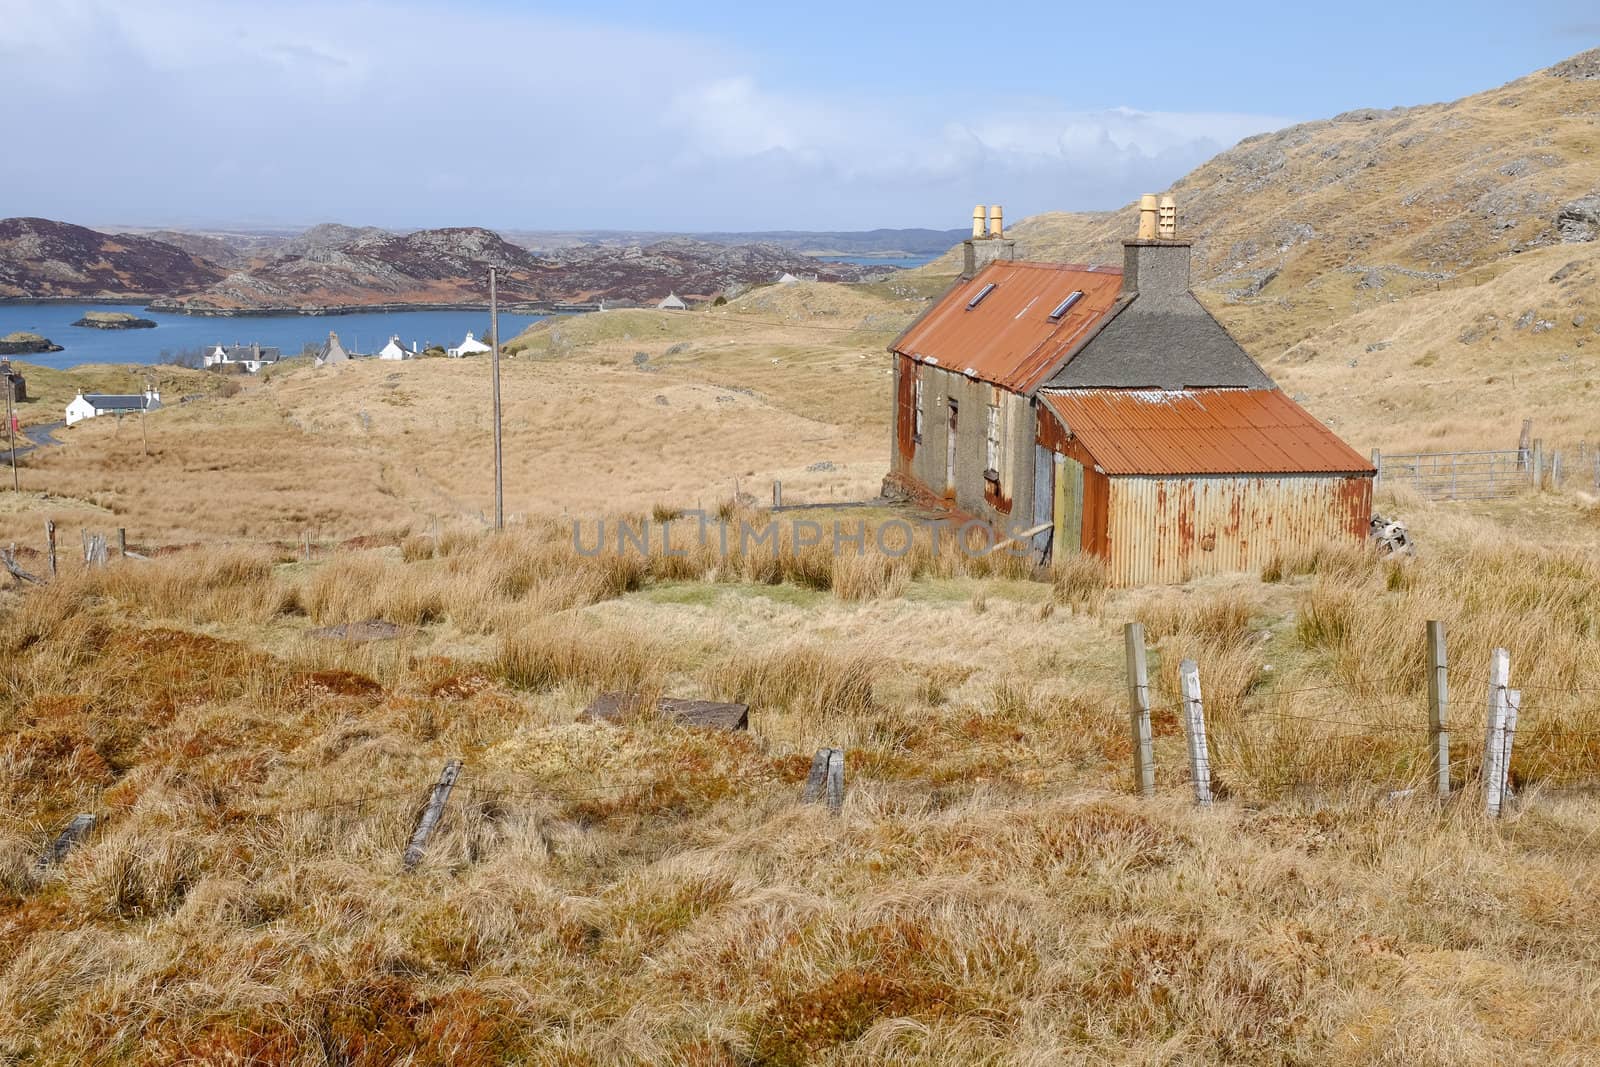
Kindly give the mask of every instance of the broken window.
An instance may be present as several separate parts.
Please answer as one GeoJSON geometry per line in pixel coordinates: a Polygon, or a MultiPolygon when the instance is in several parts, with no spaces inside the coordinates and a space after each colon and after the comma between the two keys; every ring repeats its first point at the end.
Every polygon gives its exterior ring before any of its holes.
{"type": "Polygon", "coordinates": [[[1001,462],[1001,416],[999,391],[994,389],[987,410],[986,437],[986,471],[998,473],[1001,462]]]}
{"type": "Polygon", "coordinates": [[[913,429],[913,439],[918,442],[922,441],[924,413],[924,384],[920,365],[914,368],[913,397],[914,422],[913,429]]]}

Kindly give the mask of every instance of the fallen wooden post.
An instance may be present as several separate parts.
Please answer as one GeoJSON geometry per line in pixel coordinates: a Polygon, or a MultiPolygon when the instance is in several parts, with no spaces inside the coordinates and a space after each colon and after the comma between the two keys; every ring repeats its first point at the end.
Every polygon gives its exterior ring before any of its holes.
{"type": "Polygon", "coordinates": [[[24,570],[16,563],[15,556],[16,547],[13,542],[9,550],[0,551],[0,562],[11,575],[19,581],[24,581],[36,584],[41,584],[41,579],[24,570]]]}
{"type": "Polygon", "coordinates": [[[1044,522],[1019,533],[1014,536],[1000,541],[993,545],[985,554],[989,555],[1012,546],[1020,542],[1026,542],[1036,535],[1052,528],[1054,522],[1044,522]]]}
{"type": "Polygon", "coordinates": [[[59,864],[73,848],[87,836],[96,823],[96,816],[90,813],[80,813],[74,817],[67,827],[59,834],[49,851],[38,861],[38,868],[42,870],[59,864]]]}
{"type": "Polygon", "coordinates": [[[442,817],[443,812],[462,766],[462,760],[452,758],[445,766],[405,850],[403,859],[405,871],[411,870],[422,860],[429,837],[442,817]]]}

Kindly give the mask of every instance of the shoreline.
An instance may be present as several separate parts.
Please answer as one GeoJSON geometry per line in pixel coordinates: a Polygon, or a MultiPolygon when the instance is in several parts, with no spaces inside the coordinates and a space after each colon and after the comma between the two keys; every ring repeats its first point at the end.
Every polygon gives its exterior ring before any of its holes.
{"type": "MultiPolygon", "coordinates": [[[[159,301],[166,298],[128,297],[104,298],[80,297],[0,297],[0,306],[76,304],[109,304],[138,305],[148,312],[203,318],[231,318],[285,316],[312,317],[369,313],[388,314],[410,312],[489,312],[489,302],[455,303],[416,303],[400,302],[354,305],[331,305],[322,307],[284,306],[240,308],[199,308],[160,305],[159,301]]],[[[511,314],[547,316],[564,313],[547,304],[524,302],[500,302],[499,310],[511,314]]]]}

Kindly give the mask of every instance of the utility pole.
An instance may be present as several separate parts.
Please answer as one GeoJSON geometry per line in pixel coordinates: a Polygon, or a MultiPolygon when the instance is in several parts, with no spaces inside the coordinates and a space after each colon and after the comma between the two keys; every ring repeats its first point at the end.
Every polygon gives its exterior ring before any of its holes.
{"type": "Polygon", "coordinates": [[[490,290],[492,369],[494,468],[495,496],[495,530],[504,529],[502,442],[500,373],[500,350],[498,334],[498,324],[496,270],[491,267],[489,272],[490,290]]]}
{"type": "Polygon", "coordinates": [[[15,435],[15,418],[13,412],[13,382],[8,372],[4,377],[4,386],[6,398],[6,418],[10,444],[10,459],[13,475],[13,492],[20,492],[15,435]]]}

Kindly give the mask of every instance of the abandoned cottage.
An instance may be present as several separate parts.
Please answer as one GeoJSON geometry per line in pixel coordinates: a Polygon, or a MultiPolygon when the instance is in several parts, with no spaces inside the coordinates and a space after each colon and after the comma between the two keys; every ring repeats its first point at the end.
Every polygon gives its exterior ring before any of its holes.
{"type": "Polygon", "coordinates": [[[1202,575],[1259,569],[1279,550],[1331,538],[1360,542],[1368,533],[1374,467],[1281,391],[1190,292],[1190,243],[1176,236],[1176,206],[1170,198],[1142,197],[1138,235],[1124,241],[1124,266],[1110,267],[1018,261],[999,208],[977,209],[958,281],[892,343],[895,413],[888,491],[956,509],[1010,531],[1034,530],[1029,547],[1038,563],[1060,562],[1081,552],[1101,558],[1114,585],[1179,582],[1202,575]]]}

